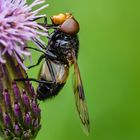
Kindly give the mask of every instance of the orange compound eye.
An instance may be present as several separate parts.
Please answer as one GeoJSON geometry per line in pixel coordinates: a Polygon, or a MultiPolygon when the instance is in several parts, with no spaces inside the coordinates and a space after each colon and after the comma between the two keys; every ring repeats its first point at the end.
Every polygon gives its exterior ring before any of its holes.
{"type": "Polygon", "coordinates": [[[66,19],[66,15],[61,13],[60,14],[52,16],[51,19],[52,23],[56,25],[61,25],[66,19]]]}

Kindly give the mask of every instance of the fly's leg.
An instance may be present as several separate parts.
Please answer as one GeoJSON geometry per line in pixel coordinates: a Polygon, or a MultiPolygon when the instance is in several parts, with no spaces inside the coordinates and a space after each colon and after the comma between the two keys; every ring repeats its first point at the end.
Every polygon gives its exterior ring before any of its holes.
{"type": "Polygon", "coordinates": [[[47,17],[44,17],[44,23],[42,24],[43,23],[38,23],[48,29],[57,29],[59,27],[56,25],[52,24],[48,24],[48,20],[47,17]]]}
{"type": "Polygon", "coordinates": [[[28,69],[30,69],[36,66],[38,66],[45,57],[45,55],[41,55],[39,58],[37,63],[33,65],[28,67],[28,69]]]}
{"type": "Polygon", "coordinates": [[[48,21],[47,17],[44,17],[44,22],[46,26],[48,22],[48,21]]]}
{"type": "MultiPolygon", "coordinates": [[[[48,20],[46,16],[44,18],[44,26],[48,29],[54,29],[58,28],[58,26],[53,24],[48,24],[48,20]]],[[[43,25],[43,24],[42,23],[42,25],[43,25]]]]}
{"type": "Polygon", "coordinates": [[[34,19],[33,20],[33,21],[38,20],[42,18],[44,18],[44,23],[37,23],[40,25],[46,28],[47,29],[54,29],[58,28],[58,26],[53,24],[48,24],[48,20],[46,16],[41,16],[43,17],[38,17],[34,19]]]}
{"type": "MultiPolygon", "coordinates": [[[[50,52],[45,52],[47,53],[43,52],[45,53],[39,57],[38,62],[34,65],[28,67],[28,69],[30,69],[34,67],[39,65],[41,63],[42,59],[46,58],[46,62],[50,71],[50,73],[53,73],[52,65],[51,64],[49,60],[48,59],[48,58],[55,59],[57,58],[57,56],[50,52]]],[[[54,74],[50,75],[54,77],[55,77],[54,74]]],[[[37,49],[31,48],[35,50],[37,49]]],[[[38,49],[37,50],[38,52],[38,49]]],[[[39,51],[40,51],[40,50],[39,49],[39,51]]],[[[41,50],[41,52],[42,52],[42,51],[41,50]]]]}
{"type": "Polygon", "coordinates": [[[36,38],[31,39],[33,40],[35,44],[36,44],[41,48],[45,50],[46,50],[47,46],[46,46],[40,41],[36,38]]]}
{"type": "Polygon", "coordinates": [[[45,87],[49,90],[51,90],[51,88],[47,85],[50,84],[54,86],[52,87],[56,87],[57,86],[56,82],[52,81],[42,80],[38,80],[34,78],[21,78],[17,79],[14,79],[14,81],[30,81],[37,82],[37,83],[45,85],[45,87]]]}
{"type": "MultiPolygon", "coordinates": [[[[52,78],[52,81],[47,81],[47,79],[44,79],[38,80],[34,78],[23,78],[15,79],[15,81],[33,81],[39,83],[46,84],[44,85],[50,84],[54,86],[52,87],[56,87],[57,85],[57,84],[54,71],[51,63],[51,62],[49,61],[54,59],[54,60],[58,57],[56,55],[48,51],[47,50],[46,54],[41,55],[39,59],[38,58],[38,62],[34,65],[28,67],[29,69],[34,67],[40,64],[42,60],[42,59],[46,58],[46,63],[48,67],[50,74],[52,78]]],[[[37,51],[39,51],[31,47],[28,48],[33,49],[37,51]]]]}
{"type": "Polygon", "coordinates": [[[53,54],[48,52],[45,56],[44,54],[39,57],[41,58],[39,58],[37,63],[34,65],[28,67],[29,69],[39,65],[41,63],[42,59],[46,58],[46,63],[49,69],[52,79],[52,81],[42,80],[44,79],[38,80],[34,78],[23,78],[15,79],[15,81],[32,81],[40,83],[47,84],[49,83],[50,84],[56,85],[57,83],[56,82],[55,75],[53,70],[52,65],[49,59],[50,57],[54,59],[56,59],[56,56],[53,54]]]}
{"type": "Polygon", "coordinates": [[[47,29],[58,29],[59,26],[57,25],[50,24],[46,25],[43,23],[37,23],[40,25],[46,28],[47,29]]]}
{"type": "Polygon", "coordinates": [[[34,21],[44,18],[44,23],[48,24],[47,23],[47,17],[43,15],[44,16],[39,16],[33,19],[32,21],[34,21]]]}
{"type": "Polygon", "coordinates": [[[14,81],[32,81],[43,84],[53,84],[53,82],[45,80],[38,80],[34,78],[21,78],[17,79],[14,79],[14,81]]]}
{"type": "Polygon", "coordinates": [[[23,49],[27,49],[25,48],[30,49],[43,53],[45,55],[47,54],[43,51],[39,49],[32,47],[26,47],[23,49]]]}

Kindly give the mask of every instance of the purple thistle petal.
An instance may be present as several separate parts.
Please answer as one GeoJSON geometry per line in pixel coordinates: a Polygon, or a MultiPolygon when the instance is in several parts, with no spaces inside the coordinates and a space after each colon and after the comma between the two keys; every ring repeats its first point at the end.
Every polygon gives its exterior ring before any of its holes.
{"type": "Polygon", "coordinates": [[[4,99],[6,106],[7,106],[11,105],[10,94],[9,96],[8,90],[5,90],[3,94],[4,95],[4,99]]]}
{"type": "Polygon", "coordinates": [[[20,107],[18,103],[15,103],[14,105],[14,109],[15,119],[19,121],[20,121],[21,125],[23,122],[22,117],[22,113],[20,107]]]}
{"type": "Polygon", "coordinates": [[[17,102],[16,104],[15,102],[14,109],[15,115],[19,118],[21,116],[21,112],[20,107],[17,102]]]}
{"type": "Polygon", "coordinates": [[[16,82],[14,80],[12,84],[13,86],[13,88],[15,100],[16,101],[20,102],[21,101],[21,97],[19,89],[17,86],[16,82]]]}
{"type": "Polygon", "coordinates": [[[19,125],[17,124],[15,124],[14,129],[16,135],[19,136],[21,133],[21,129],[19,125]]]}
{"type": "Polygon", "coordinates": [[[24,122],[25,127],[29,128],[31,124],[31,117],[28,113],[25,115],[24,122]]]}
{"type": "Polygon", "coordinates": [[[30,110],[30,102],[29,98],[24,90],[23,93],[22,99],[25,106],[26,112],[30,110]]]}
{"type": "Polygon", "coordinates": [[[6,109],[10,111],[12,110],[11,102],[10,95],[8,91],[9,90],[5,90],[3,93],[4,100],[6,109]]]}
{"type": "Polygon", "coordinates": [[[35,92],[34,89],[32,85],[29,81],[26,81],[27,87],[28,92],[32,95],[29,96],[34,97],[35,96],[35,92]]]}
{"type": "Polygon", "coordinates": [[[11,128],[12,126],[12,124],[10,116],[6,113],[5,112],[3,119],[4,117],[4,123],[7,128],[11,128]]]}
{"type": "Polygon", "coordinates": [[[38,119],[34,119],[32,122],[32,123],[34,127],[38,127],[39,125],[39,120],[38,119]]]}
{"type": "Polygon", "coordinates": [[[38,131],[41,127],[40,122],[39,124],[40,120],[36,119],[33,119],[32,122],[32,124],[34,127],[33,126],[34,132],[38,131]]]}
{"type": "Polygon", "coordinates": [[[33,100],[31,104],[32,106],[32,112],[35,117],[37,117],[38,116],[39,118],[41,110],[39,108],[36,102],[36,101],[33,100]]]}

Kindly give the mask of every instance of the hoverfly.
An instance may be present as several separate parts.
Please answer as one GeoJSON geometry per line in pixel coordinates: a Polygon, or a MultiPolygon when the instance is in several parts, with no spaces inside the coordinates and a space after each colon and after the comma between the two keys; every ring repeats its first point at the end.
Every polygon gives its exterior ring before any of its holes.
{"type": "MultiPolygon", "coordinates": [[[[83,125],[87,132],[91,131],[90,130],[89,117],[87,107],[85,102],[85,98],[82,81],[81,78],[79,69],[77,61],[78,52],[79,48],[79,42],[78,35],[77,35],[79,31],[79,24],[73,16],[69,13],[64,13],[66,14],[60,14],[51,17],[52,25],[50,26],[45,25],[47,24],[41,24],[45,27],[51,28],[51,26],[54,30],[50,35],[48,41],[47,47],[37,40],[34,40],[40,47],[45,49],[45,52],[38,50],[38,51],[42,52],[42,54],[38,60],[37,64],[33,65],[33,66],[28,67],[31,68],[37,65],[41,62],[43,58],[45,58],[45,62],[44,62],[42,67],[41,67],[39,75],[39,81],[31,78],[25,80],[33,80],[39,82],[37,89],[38,100],[45,100],[54,96],[58,94],[61,89],[62,89],[66,82],[69,74],[69,69],[71,65],[74,65],[73,89],[74,90],[75,100],[76,105],[79,116],[83,125]]],[[[29,48],[33,49],[34,48],[28,47],[29,48]]]]}

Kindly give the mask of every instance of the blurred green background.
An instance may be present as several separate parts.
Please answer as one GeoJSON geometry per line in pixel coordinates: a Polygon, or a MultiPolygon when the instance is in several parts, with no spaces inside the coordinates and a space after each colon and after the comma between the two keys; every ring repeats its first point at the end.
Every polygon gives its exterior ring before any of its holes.
{"type": "MultiPolygon", "coordinates": [[[[55,14],[65,12],[72,12],[80,24],[81,29],[79,34],[80,42],[80,49],[78,61],[84,86],[90,118],[91,131],[89,136],[86,136],[81,129],[80,122],[76,110],[72,88],[72,77],[70,75],[66,85],[57,97],[51,100],[44,102],[40,102],[42,110],[42,128],[39,133],[36,140],[109,140],[140,140],[140,13],[138,1],[114,0],[50,0],[45,1],[51,5],[41,13],[47,13],[48,17],[55,14]]],[[[30,77],[37,77],[40,66],[29,71],[30,77]]],[[[40,54],[33,52],[33,60],[36,61],[40,54]]],[[[33,84],[37,87],[37,83],[33,84]]]]}

